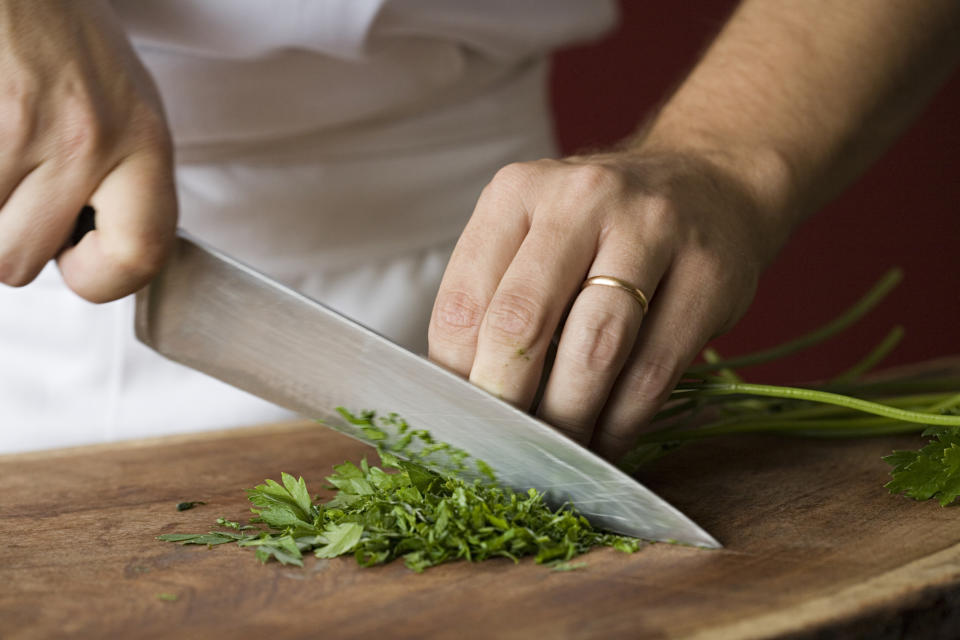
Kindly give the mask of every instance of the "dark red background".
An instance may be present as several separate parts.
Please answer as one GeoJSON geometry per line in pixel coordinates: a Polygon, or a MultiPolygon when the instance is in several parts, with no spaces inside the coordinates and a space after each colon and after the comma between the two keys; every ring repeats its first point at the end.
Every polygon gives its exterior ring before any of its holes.
{"type": "MultiPolygon", "coordinates": [[[[755,367],[744,373],[754,381],[788,383],[825,377],[856,362],[898,322],[906,328],[906,337],[885,364],[907,363],[960,352],[957,327],[960,320],[960,154],[960,74],[955,73],[923,115],[888,153],[841,197],[804,224],[761,281],[753,307],[734,330],[713,342],[723,355],[730,356],[776,344],[829,321],[865,292],[890,266],[900,265],[906,273],[903,282],[872,314],[841,336],[780,363],[755,367]]],[[[621,27],[601,42],[560,52],[555,59],[553,92],[560,143],[566,153],[614,142],[631,132],[683,76],[736,3],[731,0],[689,0],[683,3],[622,2],[621,27]]]]}

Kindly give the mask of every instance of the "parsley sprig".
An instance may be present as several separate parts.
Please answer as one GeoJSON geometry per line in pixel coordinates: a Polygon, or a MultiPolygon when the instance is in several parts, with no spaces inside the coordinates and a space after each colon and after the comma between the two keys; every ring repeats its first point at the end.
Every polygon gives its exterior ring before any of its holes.
{"type": "Polygon", "coordinates": [[[704,351],[704,363],[691,367],[672,395],[672,402],[653,419],[658,428],[643,435],[633,450],[621,461],[621,466],[629,472],[692,441],[733,434],[758,433],[825,438],[870,436],[917,432],[935,438],[919,451],[897,451],[883,459],[894,467],[887,488],[918,500],[937,498],[944,507],[960,495],[960,379],[949,376],[874,381],[862,379],[889,354],[905,335],[901,326],[893,327],[880,343],[861,360],[826,383],[801,387],[754,384],[744,381],[738,369],[781,358],[833,337],[869,313],[903,278],[899,269],[890,270],[868,293],[836,319],[804,336],[756,353],[725,360],[711,348],[704,351]]]}
{"type": "Polygon", "coordinates": [[[891,472],[892,480],[885,485],[892,493],[902,493],[916,500],[937,499],[941,506],[946,506],[954,502],[960,495],[960,431],[954,428],[932,427],[922,433],[926,436],[934,438],[918,451],[904,450],[895,451],[883,459],[894,468],[891,472]]]}

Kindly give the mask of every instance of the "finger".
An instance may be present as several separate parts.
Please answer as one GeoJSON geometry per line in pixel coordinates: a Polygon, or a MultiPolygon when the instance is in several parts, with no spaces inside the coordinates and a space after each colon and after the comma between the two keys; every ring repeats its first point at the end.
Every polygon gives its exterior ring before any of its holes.
{"type": "Polygon", "coordinates": [[[31,145],[37,131],[36,110],[33,105],[20,104],[15,96],[0,95],[0,206],[1,208],[25,177],[35,171],[43,161],[42,151],[31,145]]]}
{"type": "Polygon", "coordinates": [[[160,268],[172,245],[176,232],[177,208],[170,159],[164,154],[152,151],[142,151],[129,156],[119,163],[100,183],[88,201],[96,211],[96,229],[86,234],[77,246],[64,250],[57,258],[65,283],[81,297],[94,302],[103,302],[116,299],[134,292],[144,286],[160,268]]]}
{"type": "Polygon", "coordinates": [[[90,168],[73,165],[65,167],[59,162],[45,162],[23,178],[0,209],[0,281],[13,286],[22,286],[32,281],[50,259],[54,257],[63,245],[73,226],[75,217],[96,184],[96,177],[90,168]]]}
{"type": "MultiPolygon", "coordinates": [[[[486,311],[477,340],[477,350],[470,376],[471,382],[520,407],[528,409],[535,395],[549,345],[566,307],[582,282],[596,251],[598,233],[592,227],[589,215],[565,215],[561,213],[539,216],[534,211],[534,219],[529,232],[504,275],[486,311]]],[[[563,200],[544,201],[543,209],[562,212],[563,200]]]]}
{"type": "Polygon", "coordinates": [[[18,187],[21,186],[25,179],[39,168],[39,164],[31,166],[25,166],[13,163],[6,163],[0,157],[0,210],[4,207],[7,201],[18,187]]]}
{"type": "MultiPolygon", "coordinates": [[[[556,357],[538,412],[542,418],[584,445],[590,442],[593,427],[632,349],[643,320],[643,308],[627,290],[592,284],[583,289],[577,296],[563,327],[556,357]]],[[[634,238],[644,238],[640,233],[609,233],[610,240],[602,246],[590,269],[589,276],[606,275],[621,279],[640,289],[650,301],[669,262],[670,255],[666,244],[654,242],[637,242],[634,238]]]]}
{"type": "Polygon", "coordinates": [[[501,279],[529,231],[529,214],[522,199],[509,185],[500,186],[497,181],[508,170],[504,169],[481,194],[473,214],[457,243],[443,276],[435,302],[428,331],[429,358],[465,377],[469,375],[476,352],[478,334],[484,315],[501,279]]]}
{"type": "MultiPolygon", "coordinates": [[[[8,149],[0,150],[0,209],[4,206],[15,190],[22,184],[26,177],[34,173],[40,167],[40,161],[32,162],[26,160],[24,156],[18,156],[8,149]]],[[[8,142],[0,136],[0,145],[8,142]]]]}
{"type": "Polygon", "coordinates": [[[591,445],[599,454],[610,459],[620,458],[633,444],[644,426],[668,398],[687,366],[720,325],[718,318],[717,292],[706,285],[697,267],[675,264],[660,285],[657,295],[657,304],[652,306],[626,366],[615,384],[595,429],[591,445]]]}

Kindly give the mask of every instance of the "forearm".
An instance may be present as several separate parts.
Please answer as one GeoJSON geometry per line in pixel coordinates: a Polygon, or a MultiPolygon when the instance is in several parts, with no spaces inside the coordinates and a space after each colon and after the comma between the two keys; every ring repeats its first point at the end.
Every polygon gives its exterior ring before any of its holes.
{"type": "Polygon", "coordinates": [[[650,151],[695,151],[709,156],[740,179],[756,194],[762,211],[785,234],[797,222],[826,202],[854,179],[906,128],[950,73],[960,55],[960,5],[954,0],[907,2],[864,0],[746,0],[658,116],[631,143],[632,148],[650,151]]]}

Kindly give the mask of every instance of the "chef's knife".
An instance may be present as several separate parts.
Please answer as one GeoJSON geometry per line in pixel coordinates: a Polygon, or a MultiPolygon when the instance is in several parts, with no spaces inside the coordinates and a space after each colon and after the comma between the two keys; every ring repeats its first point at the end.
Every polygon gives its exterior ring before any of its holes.
{"type": "Polygon", "coordinates": [[[652,540],[671,540],[704,547],[719,547],[718,542],[675,508],[618,469],[545,424],[422,357],[412,353],[351,320],[181,233],[166,267],[152,283],[136,295],[136,337],[161,354],[365,442],[376,444],[361,428],[348,422],[336,409],[373,410],[382,415],[395,412],[416,428],[491,465],[499,482],[523,492],[532,487],[544,492],[547,502],[555,507],[569,501],[599,528],[652,540]]]}

